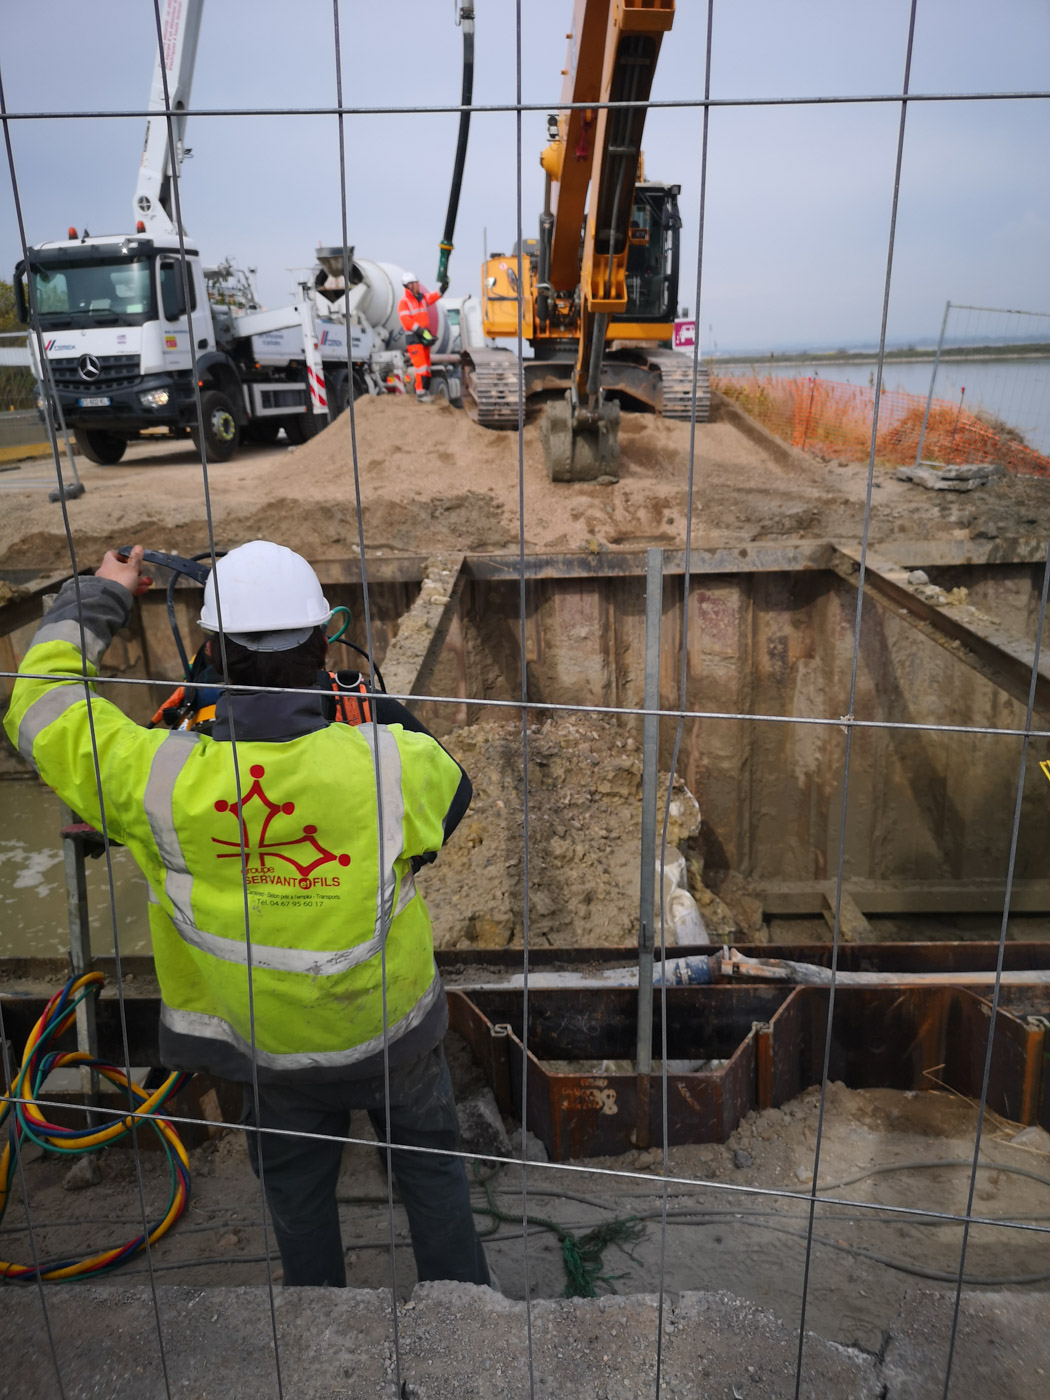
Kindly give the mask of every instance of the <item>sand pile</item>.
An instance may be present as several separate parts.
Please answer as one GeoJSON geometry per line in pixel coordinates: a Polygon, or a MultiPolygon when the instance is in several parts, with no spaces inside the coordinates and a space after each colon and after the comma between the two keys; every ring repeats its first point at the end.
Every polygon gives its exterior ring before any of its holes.
{"type": "MultiPolygon", "coordinates": [[[[363,398],[355,404],[354,421],[366,553],[429,553],[435,550],[500,551],[517,548],[519,524],[519,434],[483,429],[445,402],[420,405],[405,397],[363,398]]],[[[550,483],[543,464],[537,420],[526,424],[523,445],[526,548],[530,553],[684,546],[691,425],[642,414],[624,414],[620,436],[622,455],[617,484],[550,483]]],[[[866,483],[866,468],[799,455],[786,461],[751,440],[727,420],[696,427],[693,543],[712,546],[757,539],[860,538],[866,483]]],[[[230,463],[211,466],[210,481],[216,543],[225,548],[255,536],[275,538],[315,559],[345,557],[357,551],[358,533],[350,412],[301,447],[246,448],[230,463]]],[[[191,446],[159,440],[133,445],[123,463],[109,468],[80,463],[87,494],[68,507],[81,566],[93,564],[110,543],[138,540],[157,548],[192,554],[208,547],[201,466],[191,446]]],[[[970,494],[928,493],[881,473],[873,504],[871,540],[930,533],[991,537],[1046,534],[1050,528],[1050,494],[1041,480],[1006,477],[970,494]]],[[[0,557],[5,567],[53,570],[69,567],[60,511],[39,486],[21,491],[13,476],[6,481],[0,532],[0,557]]],[[[32,474],[39,479],[48,468],[33,463],[32,474]]]]}

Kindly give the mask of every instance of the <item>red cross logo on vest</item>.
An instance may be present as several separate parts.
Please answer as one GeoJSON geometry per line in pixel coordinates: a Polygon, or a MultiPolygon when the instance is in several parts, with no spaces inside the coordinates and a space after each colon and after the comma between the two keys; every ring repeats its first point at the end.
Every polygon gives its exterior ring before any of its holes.
{"type": "Polygon", "coordinates": [[[231,858],[239,860],[243,846],[246,864],[268,870],[268,861],[284,861],[298,873],[300,886],[310,888],[312,874],[319,868],[333,861],[342,867],[350,866],[350,854],[330,852],[318,839],[316,825],[302,825],[300,835],[283,839],[270,839],[271,824],[280,816],[293,816],[296,803],[289,801],[276,803],[265,794],[261,781],[265,775],[264,765],[253,765],[250,769],[252,784],[237,803],[219,799],[214,804],[216,812],[232,814],[237,820],[240,828],[240,839],[227,840],[212,836],[212,843],[230,848],[217,853],[217,859],[231,858]],[[251,802],[259,803],[255,814],[260,820],[257,834],[253,837],[245,811],[251,802]],[[295,847],[310,848],[316,856],[309,860],[307,848],[294,855],[288,852],[295,847]]]}

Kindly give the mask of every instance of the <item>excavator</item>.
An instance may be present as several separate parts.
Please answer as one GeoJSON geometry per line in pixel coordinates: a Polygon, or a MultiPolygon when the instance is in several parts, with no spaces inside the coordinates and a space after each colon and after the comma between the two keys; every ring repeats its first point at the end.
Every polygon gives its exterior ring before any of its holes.
{"type": "MultiPolygon", "coordinates": [[[[525,239],[510,255],[492,254],[482,268],[482,312],[485,338],[517,338],[520,328],[534,355],[519,360],[511,350],[487,345],[468,347],[463,351],[463,403],[481,425],[496,428],[518,427],[521,393],[548,399],[540,430],[548,472],[553,481],[591,480],[616,470],[621,404],[690,420],[694,399],[694,357],[672,350],[678,297],[680,220],[677,198],[681,187],[645,180],[641,143],[649,96],[662,41],[673,25],[675,0],[576,0],[562,95],[563,109],[547,118],[549,143],[540,155],[547,182],[538,239],[525,239]]],[[[700,371],[695,394],[696,421],[709,417],[710,394],[707,373],[700,371]]]]}

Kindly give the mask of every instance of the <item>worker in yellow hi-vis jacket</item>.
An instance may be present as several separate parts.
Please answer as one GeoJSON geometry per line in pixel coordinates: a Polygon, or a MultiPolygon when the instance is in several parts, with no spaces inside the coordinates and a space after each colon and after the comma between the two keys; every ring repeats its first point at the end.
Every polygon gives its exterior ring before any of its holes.
{"type": "Polygon", "coordinates": [[[24,658],[5,724],[8,735],[67,804],[130,849],[150,884],[150,924],[162,1002],[159,1046],[164,1064],[248,1083],[258,1076],[262,1128],[334,1139],[249,1132],[253,1166],[262,1173],[287,1285],[346,1285],[335,1188],[351,1108],[367,1109],[379,1138],[397,1146],[438,1149],[438,1154],[393,1151],[393,1166],[408,1215],[419,1278],[489,1283],[486,1260],[473,1223],[467,1179],[459,1157],[457,1117],[442,1047],[448,1009],[433,955],[431,925],[414,873],[440,850],[470,804],[467,774],[402,705],[379,695],[371,723],[336,724],[336,698],[324,666],[329,607],[310,564],[280,545],[255,540],[221,557],[207,582],[201,619],[217,667],[225,650],[228,682],[260,689],[222,694],[212,732],[142,728],[94,690],[85,692],[114,633],[127,621],[134,596],[149,587],[139,546],[125,559],[110,551],[94,575],[64,585],[24,658]]]}

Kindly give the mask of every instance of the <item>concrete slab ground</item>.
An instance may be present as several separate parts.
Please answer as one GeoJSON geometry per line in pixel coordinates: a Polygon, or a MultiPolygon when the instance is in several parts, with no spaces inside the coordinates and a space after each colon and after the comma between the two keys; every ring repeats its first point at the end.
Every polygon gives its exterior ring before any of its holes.
{"type": "MultiPolygon", "coordinates": [[[[158,1288],[156,1313],[148,1288],[78,1286],[46,1291],[47,1318],[61,1375],[61,1390],[50,1355],[40,1296],[35,1288],[7,1289],[0,1312],[0,1344],[6,1359],[0,1379],[3,1400],[160,1400],[169,1396],[197,1400],[261,1400],[278,1394],[269,1299],[266,1289],[158,1288]],[[168,1381],[160,1360],[157,1313],[168,1381]]],[[[523,1400],[530,1395],[526,1306],[485,1289],[456,1284],[421,1284],[397,1315],[403,1400],[523,1400]]],[[[785,1400],[793,1395],[798,1336],[771,1314],[727,1294],[689,1293],[665,1299],[659,1395],[670,1400],[785,1400]]],[[[651,1295],[534,1303],[531,1310],[533,1395],[544,1400],[627,1400],[656,1395],[657,1299],[651,1295]]],[[[376,1291],[277,1290],[274,1299],[283,1396],[302,1400],[350,1400],[397,1395],[390,1294],[376,1291]]],[[[802,1395],[810,1400],[875,1400],[883,1394],[877,1358],[810,1336],[805,1347],[802,1395]]]]}
{"type": "MultiPolygon", "coordinates": [[[[273,1319],[266,1289],[159,1287],[155,1312],[149,1288],[74,1286],[46,1291],[47,1324],[37,1288],[7,1288],[0,1311],[0,1396],[5,1400],[265,1400],[278,1395],[299,1400],[526,1400],[775,1400],[794,1397],[798,1333],[771,1313],[726,1293],[685,1293],[665,1298],[659,1392],[656,1379],[657,1299],[652,1295],[535,1301],[528,1318],[525,1305],[473,1285],[421,1284],[397,1313],[401,1385],[398,1389],[389,1292],[275,1289],[273,1319]],[[61,1380],[56,1379],[46,1327],[50,1327],[61,1380]],[[274,1360],[274,1323],[280,1355],[281,1392],[274,1360]],[[533,1372],[530,1390],[528,1332],[531,1321],[533,1372]]],[[[880,1357],[806,1335],[801,1396],[806,1400],[941,1400],[953,1308],[952,1297],[919,1290],[907,1295],[880,1357]]],[[[1046,1294],[964,1293],[949,1400],[1029,1400],[1046,1394],[1050,1363],[1046,1294]]]]}
{"type": "MultiPolygon", "coordinates": [[[[951,1400],[1030,1400],[1047,1394],[1050,1386],[1050,1309],[1047,1294],[997,1292],[964,1293],[952,1365],[951,1400]]],[[[907,1293],[883,1354],[882,1374],[887,1386],[887,1400],[942,1400],[954,1303],[951,1295],[916,1291],[907,1293]]]]}

